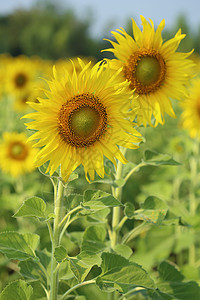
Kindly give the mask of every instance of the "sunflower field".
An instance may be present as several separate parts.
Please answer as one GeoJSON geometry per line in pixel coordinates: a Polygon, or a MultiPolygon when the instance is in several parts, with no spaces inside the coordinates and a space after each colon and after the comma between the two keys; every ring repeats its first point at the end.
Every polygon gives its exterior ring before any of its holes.
{"type": "Polygon", "coordinates": [[[59,13],[54,6],[50,6],[28,11],[19,11],[8,16],[0,17],[0,36],[2,40],[0,47],[0,242],[0,300],[94,300],[175,300],[200,300],[200,142],[200,63],[198,37],[189,33],[189,28],[183,18],[179,19],[180,26],[175,30],[166,29],[164,19],[157,26],[153,20],[141,16],[137,20],[132,18],[125,28],[115,29],[101,41],[90,39],[88,32],[90,24],[87,20],[80,22],[71,11],[59,13]]]}

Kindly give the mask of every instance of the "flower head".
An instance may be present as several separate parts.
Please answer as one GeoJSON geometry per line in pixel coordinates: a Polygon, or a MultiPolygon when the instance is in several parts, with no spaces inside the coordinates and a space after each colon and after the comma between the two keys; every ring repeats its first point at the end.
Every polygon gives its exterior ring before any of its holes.
{"type": "Polygon", "coordinates": [[[111,67],[117,70],[122,67],[121,80],[128,80],[130,89],[135,92],[138,97],[134,103],[140,108],[137,110],[137,122],[140,126],[141,122],[145,127],[148,122],[152,126],[152,115],[155,119],[154,127],[159,123],[164,124],[164,112],[172,117],[176,117],[169,98],[173,98],[180,99],[185,96],[187,80],[190,75],[193,64],[187,57],[192,53],[180,53],[176,51],[180,42],[185,36],[180,29],[173,38],[163,43],[161,34],[165,24],[164,19],[159,25],[155,32],[152,20],[149,22],[142,16],[141,16],[143,31],[139,29],[134,20],[132,20],[133,33],[134,39],[122,28],[112,33],[117,42],[109,41],[113,47],[102,51],[112,51],[117,59],[111,60],[111,67]]]}
{"type": "Polygon", "coordinates": [[[75,66],[72,74],[66,70],[63,77],[58,76],[54,68],[54,78],[49,83],[50,91],[46,92],[47,99],[43,99],[39,98],[39,103],[29,103],[37,112],[26,115],[25,118],[30,118],[35,120],[25,125],[29,128],[38,131],[30,137],[30,140],[40,140],[35,142],[35,146],[43,147],[38,154],[36,158],[37,167],[49,161],[49,165],[47,171],[50,171],[50,176],[61,164],[61,174],[64,180],[67,180],[71,172],[82,164],[84,168],[87,180],[94,179],[95,170],[100,177],[104,177],[104,155],[115,164],[115,158],[125,163],[126,161],[119,149],[118,145],[130,148],[137,148],[140,134],[133,128],[133,124],[124,117],[123,110],[130,105],[132,94],[128,89],[128,83],[116,84],[116,78],[117,74],[110,74],[109,66],[99,63],[91,67],[90,63],[85,64],[79,59],[81,70],[76,71],[75,66]]]}
{"type": "Polygon", "coordinates": [[[188,97],[181,103],[181,106],[183,110],[183,112],[181,116],[182,120],[182,124],[183,128],[186,128],[190,133],[191,138],[200,137],[200,88],[199,90],[200,82],[200,78],[197,78],[192,80],[192,85],[190,88],[188,97]]]}
{"type": "Polygon", "coordinates": [[[31,143],[27,143],[27,138],[25,134],[24,133],[8,132],[4,132],[2,141],[0,143],[0,167],[3,171],[3,172],[11,174],[14,177],[16,177],[26,173],[32,172],[35,168],[33,161],[37,153],[37,149],[32,148],[32,144],[31,143]]]}

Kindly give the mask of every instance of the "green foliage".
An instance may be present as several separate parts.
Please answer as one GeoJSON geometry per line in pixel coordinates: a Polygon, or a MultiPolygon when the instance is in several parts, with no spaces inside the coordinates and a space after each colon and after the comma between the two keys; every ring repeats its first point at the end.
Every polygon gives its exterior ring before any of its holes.
{"type": "Polygon", "coordinates": [[[153,293],[152,298],[157,300],[158,294],[160,295],[160,299],[186,299],[184,300],[191,299],[198,300],[200,297],[200,288],[197,283],[193,281],[185,282],[183,281],[184,277],[177,269],[175,266],[170,263],[165,261],[166,262],[161,263],[158,270],[160,276],[160,280],[158,284],[158,289],[156,293],[153,293]]]}
{"type": "Polygon", "coordinates": [[[14,217],[33,217],[44,218],[47,216],[45,215],[46,209],[46,205],[42,198],[36,197],[31,197],[25,201],[19,209],[14,215],[14,217]]]}
{"type": "Polygon", "coordinates": [[[24,281],[20,280],[19,281],[15,281],[10,283],[2,292],[0,295],[0,299],[3,300],[30,300],[33,292],[33,288],[24,281]]]}
{"type": "Polygon", "coordinates": [[[145,270],[140,266],[130,261],[119,255],[114,254],[110,253],[102,253],[102,263],[101,265],[102,273],[97,279],[97,283],[101,289],[108,291],[112,291],[117,290],[123,293],[125,293],[138,286],[148,288],[154,288],[154,283],[145,270]]]}
{"type": "Polygon", "coordinates": [[[84,193],[83,202],[82,206],[86,209],[95,210],[100,210],[109,207],[121,206],[121,203],[111,195],[105,192],[98,190],[86,190],[84,193]]]}
{"type": "Polygon", "coordinates": [[[37,261],[37,258],[34,252],[35,248],[36,248],[39,241],[39,237],[38,235],[29,233],[30,234],[20,234],[16,232],[6,232],[4,233],[0,233],[0,251],[5,254],[8,258],[12,259],[25,260],[29,258],[36,259],[37,261]]]}

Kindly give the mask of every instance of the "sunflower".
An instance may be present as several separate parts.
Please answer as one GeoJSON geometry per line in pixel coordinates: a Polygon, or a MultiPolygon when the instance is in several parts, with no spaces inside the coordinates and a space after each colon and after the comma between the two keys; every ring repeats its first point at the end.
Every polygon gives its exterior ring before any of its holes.
{"type": "Polygon", "coordinates": [[[28,140],[36,140],[35,146],[43,147],[36,157],[36,163],[38,167],[49,160],[48,170],[51,176],[57,168],[61,165],[61,176],[66,181],[73,170],[82,164],[84,168],[85,174],[87,180],[94,180],[95,170],[100,177],[104,178],[104,155],[116,165],[115,159],[119,160],[123,163],[127,163],[119,149],[118,145],[133,149],[138,148],[137,143],[141,141],[140,135],[133,127],[132,123],[126,119],[122,112],[126,106],[129,107],[132,97],[132,93],[128,89],[128,84],[125,82],[115,86],[115,79],[117,74],[110,75],[109,65],[98,63],[91,68],[90,63],[85,65],[81,59],[78,59],[82,71],[77,74],[75,66],[72,76],[66,69],[65,75],[61,78],[57,76],[56,70],[54,67],[54,77],[49,84],[50,91],[46,92],[48,99],[39,99],[39,103],[29,103],[37,112],[31,113],[23,117],[35,120],[25,125],[30,129],[38,130],[28,140]]]}
{"type": "Polygon", "coordinates": [[[197,78],[192,80],[192,85],[190,88],[188,97],[181,103],[181,106],[183,110],[183,112],[181,116],[182,120],[182,124],[183,128],[186,128],[190,133],[191,138],[200,137],[200,88],[199,90],[200,82],[200,78],[197,78]]]}
{"type": "MultiPolygon", "coordinates": [[[[146,126],[148,122],[152,126],[152,117],[156,118],[154,126],[164,123],[164,114],[165,112],[172,117],[176,117],[169,98],[174,98],[179,100],[186,95],[186,85],[192,69],[193,63],[186,58],[193,52],[187,53],[176,52],[178,46],[180,42],[185,36],[180,29],[173,38],[164,43],[161,34],[165,24],[164,19],[159,25],[155,32],[152,20],[149,23],[142,15],[141,17],[143,31],[140,30],[132,18],[133,33],[134,39],[122,28],[112,33],[117,42],[107,40],[112,44],[113,48],[102,50],[112,52],[117,59],[111,59],[111,67],[116,70],[122,67],[121,80],[128,80],[130,89],[135,92],[138,97],[134,103],[140,108],[137,111],[137,123],[146,126]]],[[[132,118],[135,118],[135,113],[132,118]]]]}
{"type": "Polygon", "coordinates": [[[27,143],[27,139],[26,134],[22,133],[10,132],[4,132],[2,141],[0,143],[0,167],[3,171],[3,172],[11,174],[14,177],[16,177],[26,173],[32,172],[35,168],[34,163],[33,163],[35,155],[36,155],[38,150],[33,148],[31,143],[27,143]]]}
{"type": "MultiPolygon", "coordinates": [[[[76,57],[73,57],[69,59],[60,59],[55,62],[55,66],[57,71],[57,76],[59,76],[63,77],[63,73],[65,73],[66,68],[68,72],[68,73],[72,75],[74,70],[74,66],[75,66],[77,75],[81,70],[81,67],[76,57]]],[[[95,59],[91,57],[81,57],[81,61],[82,60],[84,64],[91,63],[91,65],[94,65],[95,63],[95,59]]]]}
{"type": "Polygon", "coordinates": [[[16,58],[13,58],[11,62],[7,65],[5,72],[5,87],[7,92],[15,97],[17,97],[22,94],[26,92],[28,90],[32,89],[34,83],[37,79],[38,75],[36,65],[28,58],[24,56],[20,56],[16,58]]]}

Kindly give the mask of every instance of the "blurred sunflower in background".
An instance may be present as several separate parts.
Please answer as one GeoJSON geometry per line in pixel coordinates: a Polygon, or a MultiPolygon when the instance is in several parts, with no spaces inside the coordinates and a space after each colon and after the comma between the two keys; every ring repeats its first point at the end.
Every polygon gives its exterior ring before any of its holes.
{"type": "Polygon", "coordinates": [[[200,137],[200,87],[200,77],[192,80],[192,85],[189,90],[189,94],[187,98],[181,103],[181,106],[183,110],[181,117],[182,121],[182,126],[189,131],[191,137],[193,138],[200,137]]]}
{"type": "Polygon", "coordinates": [[[31,88],[36,77],[36,70],[34,65],[31,61],[31,60],[24,56],[20,56],[16,58],[13,58],[11,62],[7,64],[7,66],[5,72],[6,73],[5,80],[5,84],[6,92],[9,94],[13,95],[14,97],[24,93],[27,90],[31,88]]]}
{"type": "Polygon", "coordinates": [[[34,159],[38,151],[36,148],[33,148],[31,143],[27,143],[27,137],[25,133],[8,132],[4,132],[2,140],[0,142],[0,167],[4,173],[7,173],[14,177],[17,177],[24,174],[32,172],[35,168],[34,163],[34,159]]]}
{"type": "Polygon", "coordinates": [[[119,159],[122,163],[126,163],[126,160],[120,151],[118,145],[133,149],[138,148],[138,144],[141,140],[140,135],[133,127],[134,124],[127,120],[122,112],[126,108],[130,108],[130,102],[133,98],[132,93],[128,88],[128,83],[125,81],[119,85],[116,79],[117,73],[111,75],[109,65],[101,62],[91,67],[91,63],[86,64],[79,58],[79,65],[78,74],[74,65],[73,68],[73,75],[66,70],[61,79],[54,68],[54,77],[49,84],[50,91],[46,91],[46,95],[48,99],[39,98],[39,103],[30,103],[31,107],[37,111],[23,117],[35,120],[26,124],[29,129],[38,130],[28,139],[32,141],[36,140],[35,147],[43,147],[36,156],[36,165],[39,166],[48,161],[50,162],[46,172],[50,171],[51,176],[61,164],[61,175],[64,180],[67,180],[72,171],[82,164],[84,168],[86,179],[94,180],[95,170],[100,177],[104,177],[104,155],[116,165],[115,159],[119,159]]]}
{"type": "Polygon", "coordinates": [[[132,18],[133,38],[122,28],[112,33],[117,42],[109,40],[113,47],[102,51],[111,51],[117,59],[112,59],[110,65],[115,70],[122,68],[121,75],[121,80],[128,80],[130,90],[134,91],[138,97],[134,103],[139,107],[136,114],[133,115],[133,120],[137,115],[137,123],[146,126],[148,124],[155,126],[164,123],[164,114],[165,112],[172,117],[176,117],[169,98],[174,98],[178,100],[186,96],[186,87],[188,79],[191,75],[193,65],[192,61],[186,58],[193,52],[187,53],[176,52],[180,42],[186,35],[181,33],[180,28],[175,36],[171,39],[163,43],[162,35],[161,34],[165,24],[164,19],[160,24],[155,32],[154,25],[151,19],[149,23],[142,15],[141,17],[143,30],[142,32],[132,18]],[[153,124],[152,116],[155,119],[153,124]]]}

